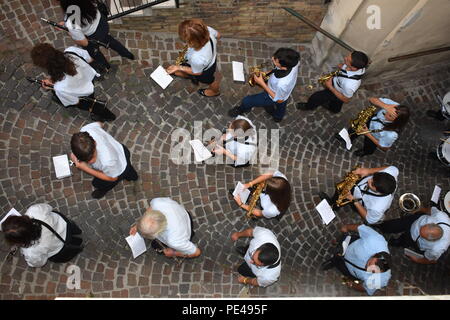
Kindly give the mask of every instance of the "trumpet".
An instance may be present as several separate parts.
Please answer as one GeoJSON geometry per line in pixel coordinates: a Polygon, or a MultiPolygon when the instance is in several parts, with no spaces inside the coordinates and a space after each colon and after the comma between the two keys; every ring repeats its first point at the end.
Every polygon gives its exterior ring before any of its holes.
{"type": "Polygon", "coordinates": [[[255,191],[254,191],[250,200],[249,207],[246,217],[250,220],[253,216],[254,217],[253,211],[256,206],[257,202],[259,199],[261,194],[265,188],[267,184],[267,183],[265,180],[264,182],[258,183],[256,186],[255,191]]]}
{"type": "Polygon", "coordinates": [[[249,78],[248,83],[251,87],[255,86],[254,77],[255,76],[262,76],[264,80],[264,81],[268,81],[268,80],[270,76],[270,72],[263,72],[261,69],[269,65],[267,64],[269,63],[261,63],[263,64],[254,67],[250,67],[249,70],[249,78]]]}
{"type": "Polygon", "coordinates": [[[179,53],[179,54],[175,62],[175,65],[179,66],[183,64],[184,63],[186,63],[187,59],[185,58],[188,48],[189,48],[187,44],[186,44],[179,53]]]}
{"type": "Polygon", "coordinates": [[[352,202],[353,201],[346,200],[345,196],[346,196],[361,178],[361,176],[357,174],[355,174],[352,172],[360,167],[356,166],[353,170],[346,174],[346,175],[342,181],[336,184],[336,189],[339,195],[337,201],[336,199],[336,204],[338,207],[342,207],[352,202]]]}

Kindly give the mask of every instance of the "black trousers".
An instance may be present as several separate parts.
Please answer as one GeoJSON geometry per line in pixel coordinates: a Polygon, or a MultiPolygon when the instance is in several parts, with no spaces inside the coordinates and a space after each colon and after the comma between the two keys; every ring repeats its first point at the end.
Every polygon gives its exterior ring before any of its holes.
{"type": "Polygon", "coordinates": [[[124,149],[127,165],[125,169],[121,175],[119,175],[117,180],[115,181],[107,181],[99,179],[95,177],[92,181],[92,185],[93,185],[95,189],[98,189],[106,192],[109,191],[115,187],[120,181],[124,179],[128,181],[134,181],[138,179],[138,175],[137,173],[131,164],[130,157],[130,153],[127,147],[123,145],[122,145],[124,149]]]}
{"type": "MultiPolygon", "coordinates": [[[[91,35],[86,37],[89,39],[93,39],[99,41],[108,45],[111,49],[115,51],[121,56],[130,59],[134,58],[132,53],[124,46],[120,42],[114,38],[109,34],[109,26],[105,16],[101,15],[100,21],[96,31],[91,35]]],[[[99,45],[89,42],[88,46],[85,48],[91,56],[101,67],[106,68],[110,68],[110,65],[103,54],[99,49],[99,45]]]]}
{"type": "Polygon", "coordinates": [[[330,90],[326,89],[321,91],[316,92],[310,96],[306,105],[306,109],[312,110],[318,108],[316,107],[322,106],[334,113],[338,113],[342,110],[343,102],[339,99],[330,91],[330,90]]]}
{"type": "Polygon", "coordinates": [[[238,268],[238,273],[245,277],[256,278],[256,276],[252,271],[250,267],[248,265],[246,261],[244,261],[238,268]]]}
{"type": "Polygon", "coordinates": [[[82,238],[78,237],[83,232],[73,221],[68,219],[62,215],[60,216],[66,221],[67,225],[65,242],[66,242],[62,249],[55,255],[47,259],[52,262],[58,263],[62,263],[67,262],[71,260],[83,250],[82,242],[82,238]]]}
{"type": "Polygon", "coordinates": [[[378,226],[381,232],[387,234],[393,234],[402,233],[400,237],[396,242],[401,246],[405,248],[413,248],[419,251],[421,251],[418,247],[415,241],[417,239],[412,239],[410,230],[413,223],[422,216],[426,213],[421,213],[419,214],[408,214],[400,218],[387,221],[384,222],[379,225],[378,226]]]}
{"type": "MultiPolygon", "coordinates": [[[[342,254],[342,248],[341,244],[349,234],[344,234],[338,242],[337,247],[337,251],[334,255],[332,259],[333,264],[335,268],[339,270],[344,276],[349,278],[352,280],[359,280],[351,274],[348,269],[345,263],[344,257],[340,254],[342,254]]],[[[359,236],[355,235],[351,235],[351,239],[349,244],[350,244],[359,239],[359,236]]]]}

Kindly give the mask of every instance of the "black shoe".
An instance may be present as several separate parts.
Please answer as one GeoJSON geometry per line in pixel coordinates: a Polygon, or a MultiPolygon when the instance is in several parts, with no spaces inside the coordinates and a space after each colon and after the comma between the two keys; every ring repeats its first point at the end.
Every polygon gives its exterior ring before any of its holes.
{"type": "Polygon", "coordinates": [[[103,190],[99,189],[95,189],[92,193],[93,194],[91,194],[94,199],[99,199],[105,196],[108,191],[103,190]]]}
{"type": "Polygon", "coordinates": [[[307,103],[297,103],[296,106],[298,110],[311,110],[307,108],[307,103]]]}
{"type": "Polygon", "coordinates": [[[249,247],[250,246],[238,246],[236,247],[235,248],[236,252],[238,252],[241,256],[245,256],[246,253],[249,247]]]}
{"type": "Polygon", "coordinates": [[[233,117],[237,117],[239,115],[243,114],[243,113],[240,109],[239,107],[234,107],[234,108],[229,110],[228,113],[229,116],[235,118],[233,117]]]}
{"type": "Polygon", "coordinates": [[[400,238],[393,238],[389,240],[388,243],[389,246],[398,247],[402,246],[401,245],[401,243],[399,239],[400,238]]]}
{"type": "Polygon", "coordinates": [[[279,123],[284,119],[282,118],[277,118],[273,117],[274,122],[279,123]]]}
{"type": "Polygon", "coordinates": [[[322,272],[323,271],[329,270],[335,267],[335,258],[333,257],[329,259],[322,263],[321,268],[322,272]]]}
{"type": "Polygon", "coordinates": [[[331,205],[332,203],[331,198],[324,192],[319,192],[319,196],[321,200],[327,200],[327,202],[331,205]]]}
{"type": "Polygon", "coordinates": [[[359,157],[362,157],[368,155],[367,153],[366,153],[361,149],[357,150],[354,152],[354,156],[355,155],[359,157]]]}

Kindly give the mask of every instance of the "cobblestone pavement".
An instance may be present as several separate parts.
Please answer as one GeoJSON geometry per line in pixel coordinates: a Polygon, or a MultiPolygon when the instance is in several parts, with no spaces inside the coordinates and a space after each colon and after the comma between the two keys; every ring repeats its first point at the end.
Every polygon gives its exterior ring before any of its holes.
{"type": "MultiPolygon", "coordinates": [[[[174,61],[179,47],[175,35],[117,32],[120,39],[128,38],[127,44],[140,59],[132,62],[111,57],[118,69],[96,85],[97,95],[108,99],[110,109],[119,116],[116,121],[106,124],[106,130],[130,149],[133,163],[141,178],[136,182],[122,182],[100,202],[91,198],[91,177],[73,168],[74,176],[59,181],[55,178],[51,157],[70,152],[69,137],[90,120],[84,111],[65,109],[52,102],[50,94],[27,82],[24,76],[38,76],[41,72],[30,64],[27,52],[19,52],[12,56],[3,56],[0,65],[0,210],[6,213],[12,206],[23,213],[32,203],[47,202],[76,221],[83,231],[87,245],[84,251],[70,264],[47,263],[43,268],[29,268],[21,257],[14,257],[11,262],[3,262],[8,249],[2,241],[0,257],[1,261],[0,299],[47,299],[72,296],[117,297],[143,297],[222,298],[237,297],[242,288],[237,282],[234,270],[241,260],[234,251],[230,236],[233,231],[257,225],[266,227],[277,233],[282,249],[282,277],[276,284],[266,289],[254,288],[250,290],[250,297],[310,297],[357,296],[361,295],[344,287],[336,271],[321,272],[319,266],[332,250],[332,241],[338,237],[340,225],[360,221],[356,214],[347,208],[328,226],[323,225],[314,207],[319,202],[318,191],[323,190],[332,191],[336,182],[357,163],[367,167],[395,165],[400,169],[399,188],[387,218],[398,217],[398,196],[406,192],[413,192],[423,199],[429,199],[436,183],[448,191],[450,173],[437,162],[427,158],[427,152],[435,150],[446,124],[425,117],[425,111],[435,105],[434,93],[445,94],[450,88],[450,66],[444,65],[427,72],[392,80],[374,81],[369,85],[363,86],[351,103],[337,116],[320,109],[315,112],[297,111],[293,103],[307,98],[306,86],[321,73],[313,65],[309,45],[289,45],[301,51],[302,66],[297,87],[289,102],[287,116],[280,125],[272,122],[263,110],[255,110],[249,115],[258,128],[280,129],[280,170],[287,175],[293,186],[293,202],[286,216],[279,222],[263,220],[248,223],[243,214],[226,193],[238,181],[248,181],[264,170],[258,166],[242,169],[234,169],[225,165],[178,165],[170,160],[171,134],[176,128],[184,128],[192,132],[194,121],[201,121],[204,129],[213,128],[222,129],[230,119],[225,113],[247,94],[259,91],[232,81],[231,60],[242,61],[247,65],[253,65],[269,59],[274,51],[284,44],[222,39],[219,48],[220,70],[224,77],[219,98],[203,98],[195,92],[198,88],[186,80],[176,79],[164,92],[148,77],[158,64],[174,61]],[[202,257],[179,264],[150,251],[134,260],[125,240],[130,226],[144,211],[150,200],[155,197],[170,197],[182,204],[193,213],[196,232],[194,240],[203,251],[202,257]],[[412,120],[393,149],[385,154],[379,151],[373,156],[359,159],[336,144],[332,136],[348,123],[366,103],[368,96],[387,96],[410,105],[413,113],[412,120]],[[70,290],[66,288],[67,268],[71,264],[81,267],[81,290],[70,290]]],[[[388,288],[376,295],[450,294],[449,252],[439,260],[438,265],[426,266],[416,265],[406,259],[399,250],[393,249],[394,262],[392,279],[388,288]]],[[[59,49],[71,44],[70,39],[59,36],[54,42],[59,49]]]]}

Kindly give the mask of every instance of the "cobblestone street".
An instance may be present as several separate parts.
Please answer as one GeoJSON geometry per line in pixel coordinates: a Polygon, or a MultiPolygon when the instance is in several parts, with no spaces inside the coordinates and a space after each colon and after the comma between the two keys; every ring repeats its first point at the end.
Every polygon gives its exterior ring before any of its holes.
{"type": "MultiPolygon", "coordinates": [[[[250,297],[324,297],[365,296],[342,286],[338,271],[320,271],[320,265],[331,254],[333,240],[338,238],[340,225],[347,223],[360,223],[359,217],[349,208],[342,210],[330,225],[325,226],[315,208],[320,201],[317,193],[323,190],[331,193],[336,182],[357,164],[367,167],[394,165],[400,169],[398,190],[386,218],[399,217],[398,197],[412,191],[424,201],[430,199],[434,186],[439,183],[447,193],[450,183],[449,170],[427,157],[428,152],[435,151],[443,131],[448,129],[448,123],[434,121],[425,115],[426,110],[436,107],[435,94],[444,95],[450,88],[450,65],[440,65],[413,75],[381,81],[370,79],[340,114],[334,115],[321,108],[314,112],[298,111],[293,103],[305,100],[311,92],[305,88],[322,73],[312,61],[310,44],[290,44],[238,40],[225,38],[219,43],[219,70],[223,76],[220,98],[203,98],[196,92],[198,88],[186,80],[177,79],[164,91],[149,76],[157,66],[174,62],[181,44],[175,34],[115,31],[115,35],[128,46],[139,59],[131,62],[111,57],[117,68],[96,85],[96,96],[109,100],[108,106],[118,117],[114,122],[106,124],[106,130],[130,149],[132,162],[140,177],[137,182],[122,182],[102,200],[91,199],[91,177],[74,168],[72,177],[59,180],[55,178],[52,157],[70,152],[70,136],[90,121],[87,113],[76,109],[64,109],[51,100],[51,94],[28,82],[25,76],[42,77],[41,71],[31,65],[28,51],[4,54],[0,62],[0,212],[5,213],[13,207],[23,213],[32,203],[47,202],[75,221],[83,231],[87,246],[75,260],[66,264],[47,263],[43,268],[30,268],[18,254],[9,262],[4,262],[8,249],[2,240],[0,258],[0,299],[52,299],[56,297],[79,297],[226,298],[237,297],[241,289],[235,270],[241,261],[230,238],[232,232],[256,225],[270,228],[278,237],[282,250],[282,275],[277,283],[265,289],[251,288],[250,297]],[[241,61],[248,67],[269,60],[274,51],[283,45],[301,51],[301,65],[297,86],[289,102],[286,117],[280,124],[274,123],[263,110],[255,110],[248,115],[259,129],[280,129],[280,171],[286,174],[293,187],[293,201],[288,212],[279,222],[264,220],[247,222],[242,211],[227,194],[238,181],[248,181],[264,171],[260,166],[238,169],[223,165],[177,165],[170,158],[173,131],[181,127],[193,133],[194,121],[202,121],[203,130],[210,128],[222,130],[230,120],[226,113],[246,95],[260,90],[233,81],[231,61],[241,61]],[[150,200],[156,197],[170,197],[185,206],[193,215],[196,235],[193,241],[203,250],[200,258],[184,261],[181,265],[150,250],[134,260],[125,239],[131,225],[145,210],[150,200]],[[364,107],[371,96],[388,97],[407,104],[413,112],[411,121],[392,150],[360,159],[336,143],[334,137],[364,107]],[[71,263],[81,268],[81,290],[70,290],[66,288],[67,268],[71,263]]],[[[376,294],[380,296],[450,294],[450,253],[445,253],[436,265],[417,265],[408,260],[399,249],[392,249],[394,263],[389,287],[376,294]]],[[[58,49],[71,45],[71,39],[58,34],[52,41],[58,49]]]]}

